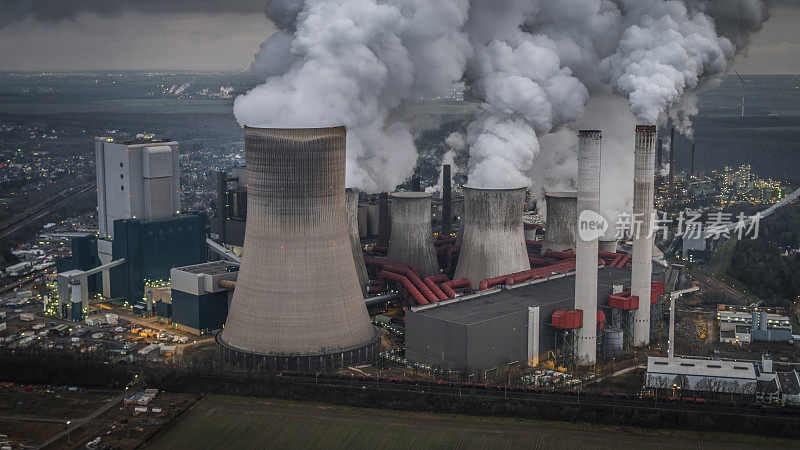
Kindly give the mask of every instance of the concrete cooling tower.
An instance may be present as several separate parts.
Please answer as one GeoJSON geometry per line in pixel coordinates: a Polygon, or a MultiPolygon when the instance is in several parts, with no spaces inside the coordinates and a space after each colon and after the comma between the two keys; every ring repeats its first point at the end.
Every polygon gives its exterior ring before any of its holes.
{"type": "Polygon", "coordinates": [[[575,246],[575,232],[577,225],[577,193],[573,191],[568,191],[564,192],[550,192],[545,194],[547,212],[545,224],[546,224],[544,240],[541,249],[542,255],[549,249],[555,251],[573,250],[575,246]]]}
{"type": "Polygon", "coordinates": [[[492,189],[464,187],[464,213],[462,217],[462,236],[461,249],[454,279],[468,278],[474,287],[484,279],[514,273],[530,269],[524,235],[522,219],[526,188],[502,189],[492,189]]]}
{"type": "Polygon", "coordinates": [[[636,127],[634,158],[634,187],[633,220],[639,222],[638,227],[634,227],[632,255],[631,296],[639,297],[639,306],[634,315],[633,346],[644,346],[649,344],[650,332],[650,304],[652,273],[652,257],[653,239],[650,232],[652,225],[652,216],[654,200],[654,190],[655,150],[657,130],[656,126],[645,126],[641,125],[636,127]]]}
{"type": "Polygon", "coordinates": [[[599,242],[599,251],[603,252],[612,253],[616,253],[618,249],[618,244],[617,240],[607,240],[602,238],[599,242]]]}
{"type": "Polygon", "coordinates": [[[441,274],[434,244],[431,223],[431,194],[423,192],[396,192],[391,195],[391,237],[387,256],[389,260],[398,261],[416,266],[422,278],[441,274]]]}
{"type": "Polygon", "coordinates": [[[355,189],[348,188],[346,191],[346,203],[350,244],[356,269],[358,276],[359,284],[362,290],[362,294],[366,296],[369,280],[363,256],[359,232],[359,223],[358,208],[359,192],[355,189]]]}
{"type": "Polygon", "coordinates": [[[361,291],[351,249],[345,201],[345,156],[346,134],[344,127],[317,129],[265,129],[244,127],[248,188],[248,217],[245,235],[244,256],[224,330],[217,335],[218,351],[226,366],[256,370],[313,370],[357,364],[377,356],[380,349],[379,334],[370,322],[361,291]]]}

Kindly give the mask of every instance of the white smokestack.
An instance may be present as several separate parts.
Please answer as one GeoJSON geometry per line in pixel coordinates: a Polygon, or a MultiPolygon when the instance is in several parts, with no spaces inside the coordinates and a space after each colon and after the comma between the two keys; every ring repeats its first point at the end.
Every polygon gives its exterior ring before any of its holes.
{"type": "Polygon", "coordinates": [[[639,298],[639,305],[634,317],[633,346],[644,346],[649,344],[650,332],[650,305],[652,270],[652,254],[653,238],[651,234],[653,214],[655,157],[655,147],[657,136],[657,126],[638,125],[636,131],[634,173],[634,199],[632,227],[633,235],[631,295],[639,298]]]}
{"type": "Polygon", "coordinates": [[[602,132],[593,130],[579,131],[577,210],[578,214],[575,251],[576,255],[575,308],[583,311],[583,324],[578,333],[577,361],[581,365],[593,365],[596,361],[597,279],[598,271],[598,242],[602,229],[599,211],[601,159],[601,146],[602,132]]]}

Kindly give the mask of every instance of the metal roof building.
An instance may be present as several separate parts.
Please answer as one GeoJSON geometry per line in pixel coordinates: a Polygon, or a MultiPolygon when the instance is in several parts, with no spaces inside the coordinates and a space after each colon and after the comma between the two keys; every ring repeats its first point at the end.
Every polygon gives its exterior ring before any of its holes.
{"type": "MultiPolygon", "coordinates": [[[[573,309],[575,304],[574,296],[575,282],[574,276],[564,274],[521,284],[505,289],[491,289],[474,296],[439,302],[428,308],[413,308],[406,313],[406,358],[446,368],[485,369],[516,362],[533,366],[546,357],[549,347],[548,339],[553,329],[549,325],[553,312],[558,309],[573,309]]],[[[630,281],[630,271],[611,267],[604,267],[598,271],[598,305],[606,305],[613,286],[619,284],[627,285],[630,281]]]]}
{"type": "Polygon", "coordinates": [[[688,358],[648,357],[646,387],[651,388],[671,388],[675,387],[700,391],[754,394],[758,377],[755,366],[752,362],[743,362],[688,358]]]}

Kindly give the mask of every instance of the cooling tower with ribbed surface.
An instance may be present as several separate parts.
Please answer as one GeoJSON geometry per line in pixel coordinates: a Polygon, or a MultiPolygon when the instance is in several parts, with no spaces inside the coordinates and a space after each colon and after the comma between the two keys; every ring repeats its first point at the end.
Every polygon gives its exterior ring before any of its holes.
{"type": "Polygon", "coordinates": [[[579,142],[578,146],[577,211],[577,223],[575,251],[576,259],[575,294],[575,308],[583,311],[582,327],[578,330],[577,351],[576,359],[579,365],[592,365],[596,362],[597,344],[597,331],[598,251],[599,236],[602,231],[599,220],[601,149],[602,132],[593,130],[583,130],[578,133],[579,142]]]}
{"type": "Polygon", "coordinates": [[[645,126],[641,125],[636,127],[634,162],[633,244],[632,255],[631,295],[639,298],[639,306],[634,315],[634,324],[632,342],[634,346],[644,346],[649,344],[650,334],[650,304],[652,273],[652,256],[653,238],[651,234],[654,193],[655,150],[657,130],[656,126],[645,126]]]}
{"type": "Polygon", "coordinates": [[[514,273],[530,269],[524,235],[522,219],[526,188],[494,189],[464,187],[464,212],[462,218],[462,233],[461,249],[454,279],[468,278],[474,287],[484,279],[514,273]]]}
{"type": "Polygon", "coordinates": [[[423,278],[440,274],[440,269],[434,245],[431,223],[431,194],[423,192],[396,192],[391,195],[391,238],[387,256],[389,260],[398,261],[416,266],[423,278]]]}
{"type": "Polygon", "coordinates": [[[541,249],[542,255],[549,249],[555,251],[561,251],[574,249],[575,243],[575,233],[577,225],[577,194],[574,190],[564,192],[548,192],[545,196],[547,213],[545,222],[546,226],[544,240],[541,249]]]}
{"type": "Polygon", "coordinates": [[[362,249],[359,230],[359,193],[357,189],[348,188],[346,191],[346,203],[348,222],[348,228],[351,248],[360,286],[362,290],[362,294],[366,296],[369,279],[363,257],[362,249]]]}
{"type": "Polygon", "coordinates": [[[354,264],[348,229],[345,194],[346,133],[344,127],[317,129],[267,129],[244,127],[248,188],[248,217],[245,236],[244,254],[225,327],[217,336],[218,350],[226,365],[261,370],[312,370],[356,364],[376,357],[380,349],[379,335],[369,320],[354,264]]]}
{"type": "Polygon", "coordinates": [[[599,251],[603,252],[612,253],[616,253],[618,249],[618,244],[617,240],[606,240],[601,238],[599,242],[599,251]]]}

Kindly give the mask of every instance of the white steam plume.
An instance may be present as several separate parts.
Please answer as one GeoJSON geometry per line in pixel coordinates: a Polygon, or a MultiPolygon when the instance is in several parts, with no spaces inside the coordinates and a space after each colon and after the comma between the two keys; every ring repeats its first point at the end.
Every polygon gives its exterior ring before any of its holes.
{"type": "Polygon", "coordinates": [[[390,190],[407,178],[415,164],[417,156],[409,126],[392,115],[405,102],[422,95],[443,93],[461,78],[471,48],[462,29],[467,17],[468,0],[447,0],[432,2],[421,0],[315,0],[297,1],[283,0],[269,5],[266,12],[282,29],[263,44],[252,67],[254,72],[266,77],[266,82],[235,100],[234,112],[240,124],[261,127],[317,127],[344,125],[348,128],[347,185],[369,192],[390,190]]]}

